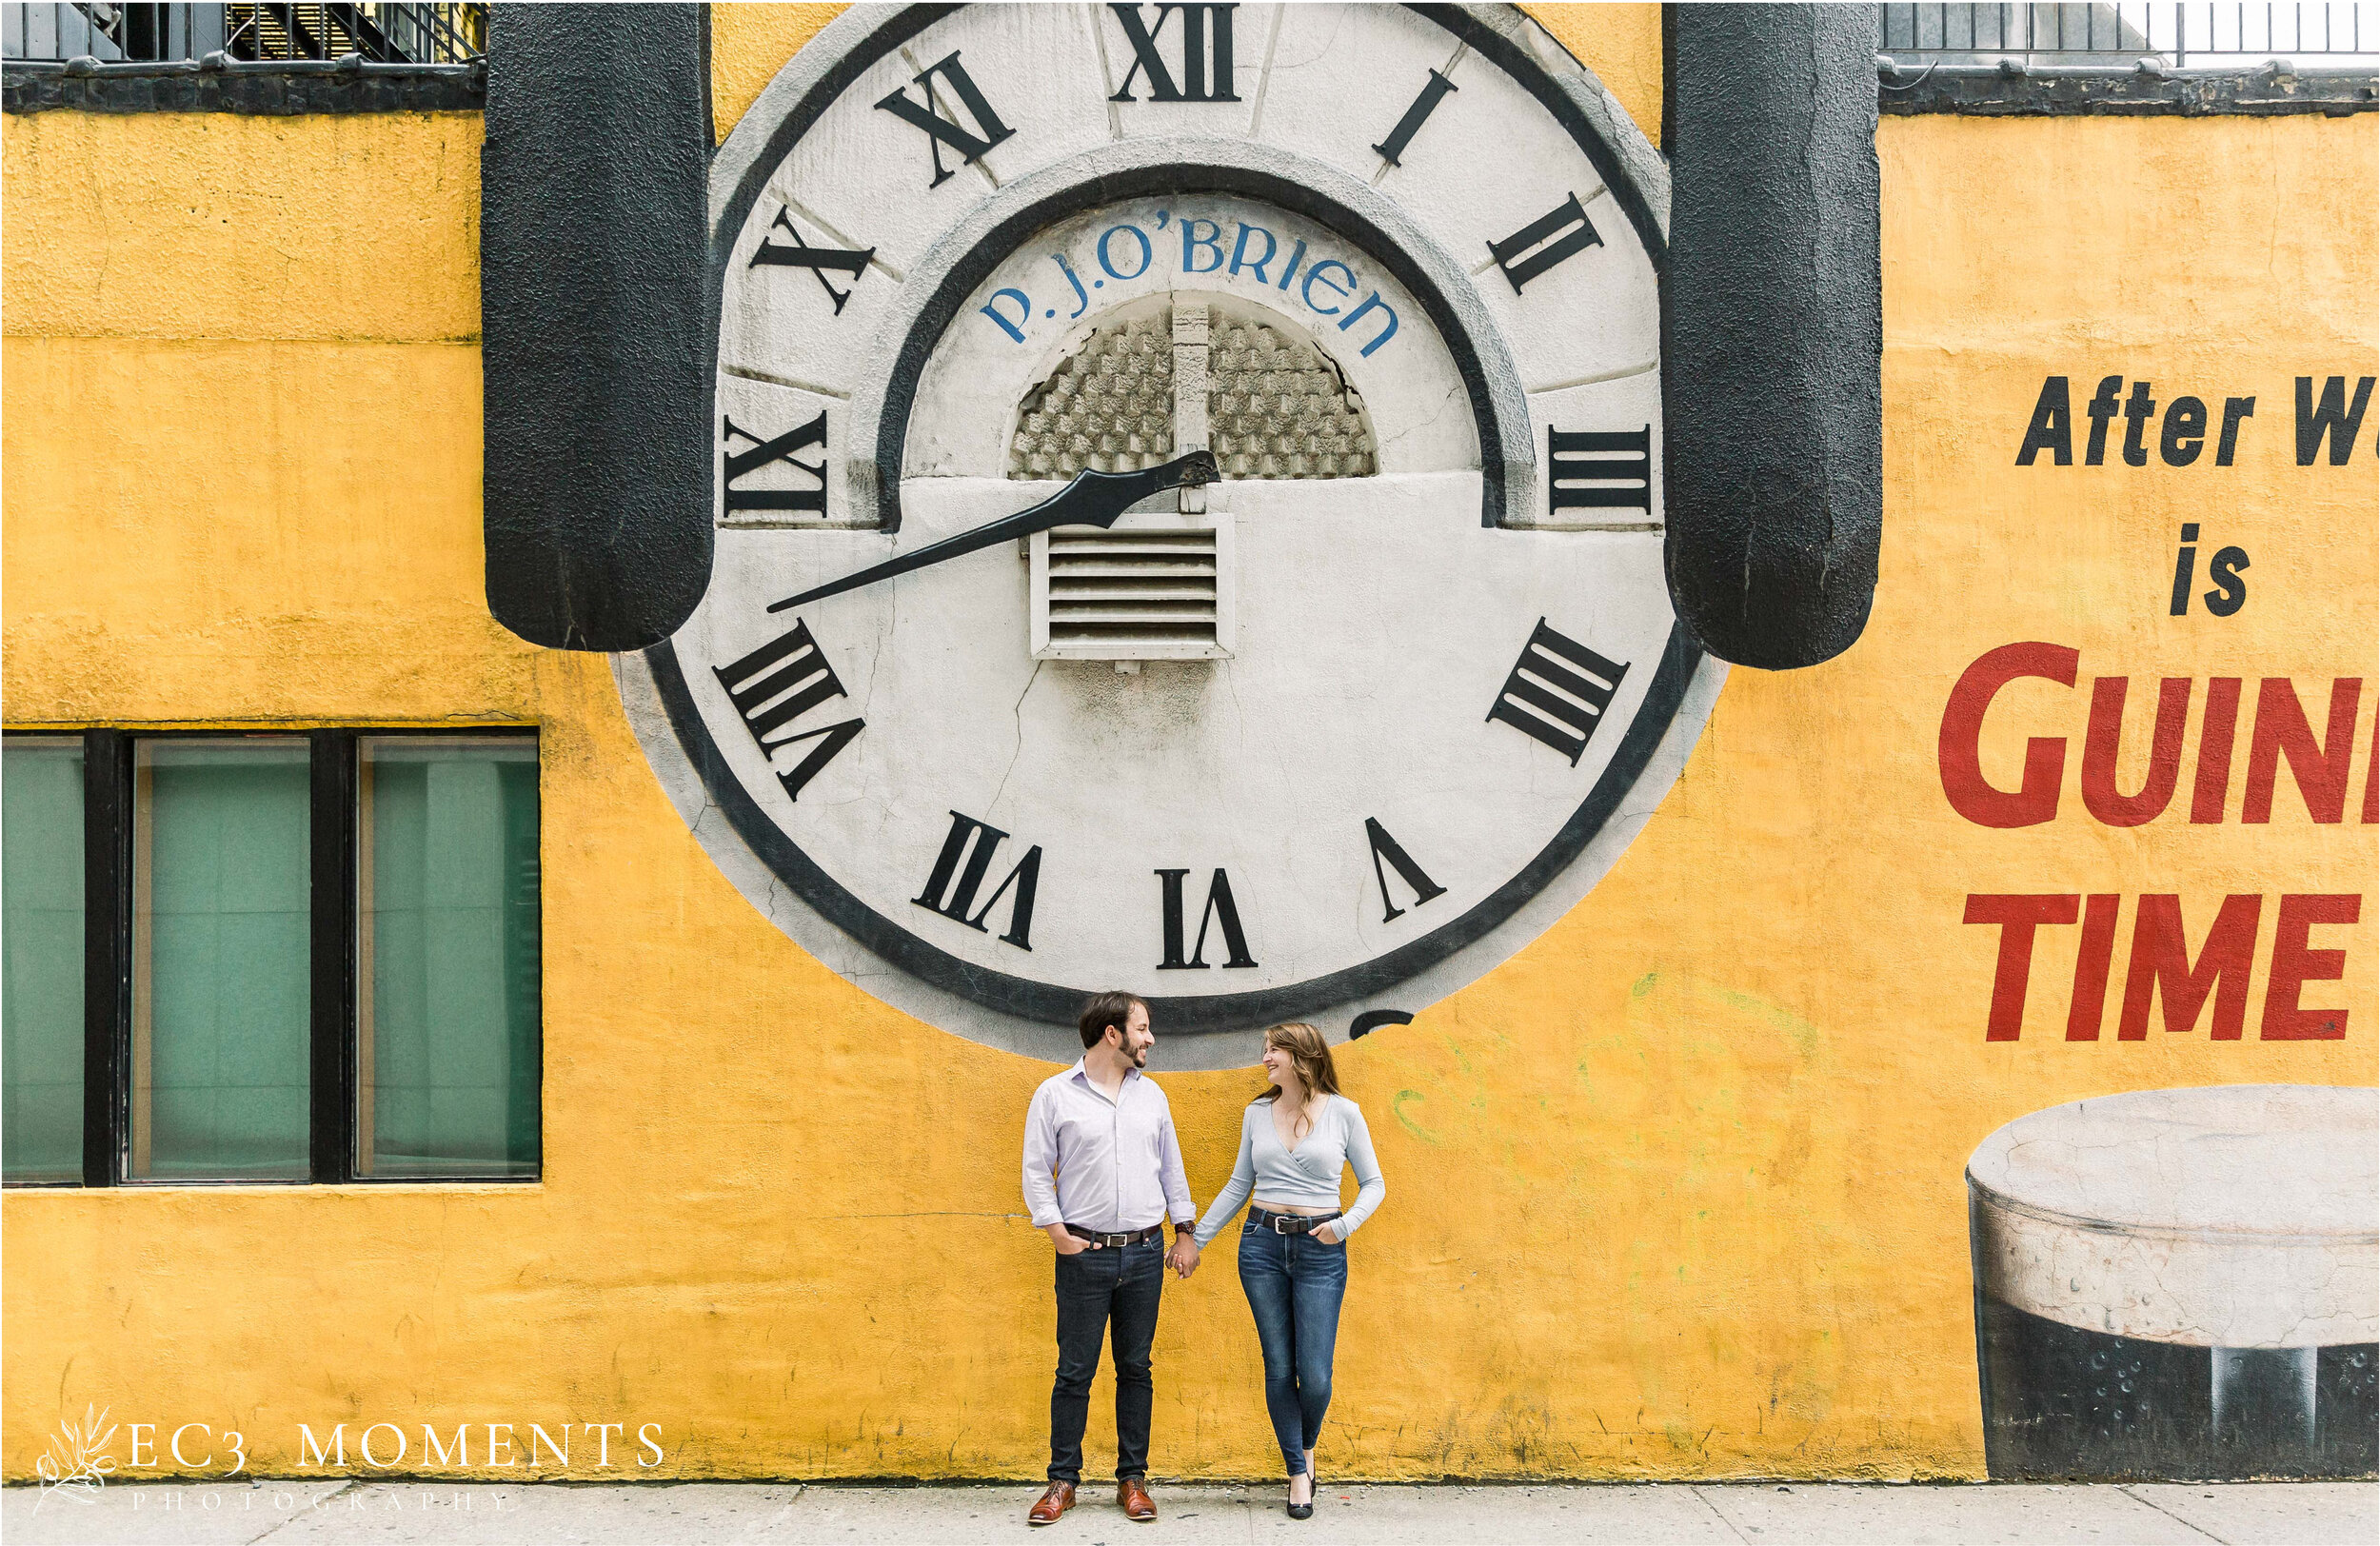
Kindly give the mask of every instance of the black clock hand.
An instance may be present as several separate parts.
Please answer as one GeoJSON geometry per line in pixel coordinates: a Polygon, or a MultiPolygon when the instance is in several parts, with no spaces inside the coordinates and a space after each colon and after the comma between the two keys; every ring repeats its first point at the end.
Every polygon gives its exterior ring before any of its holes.
{"type": "Polygon", "coordinates": [[[1061,491],[1038,505],[770,605],[767,612],[783,611],[1007,541],[1063,525],[1110,526],[1132,504],[1167,489],[1219,482],[1220,474],[1211,451],[1197,450],[1157,466],[1118,474],[1083,468],[1061,491]]]}

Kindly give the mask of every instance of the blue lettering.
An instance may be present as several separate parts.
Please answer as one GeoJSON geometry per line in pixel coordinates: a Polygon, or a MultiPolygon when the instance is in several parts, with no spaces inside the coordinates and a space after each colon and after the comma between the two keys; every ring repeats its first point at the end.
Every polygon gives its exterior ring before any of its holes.
{"type": "Polygon", "coordinates": [[[1220,241],[1220,228],[1215,222],[1186,216],[1180,228],[1182,243],[1181,271],[1188,274],[1212,272],[1222,267],[1223,257],[1220,241]],[[1195,250],[1202,248],[1211,250],[1214,260],[1202,268],[1195,264],[1195,250]],[[1200,227],[1205,227],[1206,235],[1199,235],[1200,227]]]}
{"type": "Polygon", "coordinates": [[[1029,297],[1020,290],[1013,288],[1002,288],[994,293],[990,304],[980,309],[1014,340],[1021,344],[1026,341],[1021,325],[1030,320],[1032,303],[1029,297]],[[998,310],[998,304],[1002,297],[1013,297],[1020,307],[1020,314],[1016,322],[1012,323],[998,310]]]}
{"type": "Polygon", "coordinates": [[[1307,243],[1302,239],[1299,239],[1280,281],[1278,282],[1277,287],[1286,292],[1307,250],[1307,243]]]}
{"type": "Polygon", "coordinates": [[[1361,317],[1376,308],[1385,312],[1387,319],[1387,327],[1360,350],[1360,355],[1367,358],[1388,341],[1398,329],[1398,320],[1393,308],[1385,304],[1376,289],[1360,306],[1351,312],[1338,325],[1339,330],[1347,330],[1361,317]]]}
{"type": "Polygon", "coordinates": [[[1147,269],[1154,255],[1147,236],[1135,226],[1121,225],[1109,228],[1099,240],[1097,254],[1101,267],[1109,276],[1121,281],[1136,279],[1147,269]],[[1134,237],[1140,248],[1140,264],[1131,273],[1121,272],[1112,263],[1108,249],[1110,239],[1120,232],[1129,233],[1134,237]]]}
{"type": "Polygon", "coordinates": [[[1260,284],[1269,282],[1264,267],[1273,259],[1277,250],[1276,240],[1268,230],[1242,223],[1230,264],[1230,274],[1236,278],[1244,265],[1254,272],[1257,282],[1260,284]],[[1266,243],[1261,255],[1254,260],[1245,259],[1251,235],[1261,235],[1266,243]]]}
{"type": "Polygon", "coordinates": [[[1058,265],[1072,287],[1078,298],[1078,307],[1068,318],[1069,322],[1082,315],[1088,305],[1088,296],[1081,283],[1062,253],[1052,253],[1050,259],[1058,265]]]}
{"type": "Polygon", "coordinates": [[[1314,301],[1312,291],[1318,280],[1322,280],[1328,294],[1342,298],[1352,297],[1355,292],[1353,287],[1356,277],[1351,268],[1339,261],[1325,259],[1309,269],[1300,290],[1301,296],[1310,308],[1324,316],[1339,314],[1338,307],[1323,307],[1314,301]],[[1342,287],[1335,281],[1325,279],[1325,271],[1334,268],[1346,275],[1349,285],[1342,287]]]}

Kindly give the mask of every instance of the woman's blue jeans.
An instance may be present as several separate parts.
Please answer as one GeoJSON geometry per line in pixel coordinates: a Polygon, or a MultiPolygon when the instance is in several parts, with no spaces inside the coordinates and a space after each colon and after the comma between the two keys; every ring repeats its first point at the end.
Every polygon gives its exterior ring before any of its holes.
{"type": "Polygon", "coordinates": [[[1316,1447],[1331,1396],[1331,1378],[1338,1319],[1347,1278],[1345,1243],[1325,1243],[1310,1234],[1280,1235],[1258,1226],[1252,1219],[1243,1223],[1238,1258],[1240,1277],[1255,1320],[1262,1351],[1267,1406],[1288,1476],[1306,1472],[1305,1451],[1316,1447]]]}

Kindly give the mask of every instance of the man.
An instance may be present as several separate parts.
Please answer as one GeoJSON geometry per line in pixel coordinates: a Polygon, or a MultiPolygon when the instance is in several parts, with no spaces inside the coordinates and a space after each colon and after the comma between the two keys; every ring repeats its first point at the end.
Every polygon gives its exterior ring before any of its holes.
{"type": "Polygon", "coordinates": [[[1023,1189],[1033,1221],[1054,1244],[1059,1357],[1051,1402],[1049,1486],[1027,1515],[1031,1525],[1054,1524],[1076,1500],[1089,1390],[1110,1325],[1115,1358],[1118,1501],[1133,1521],[1151,1522],[1157,1512],[1144,1485],[1153,1395],[1150,1358],[1166,1265],[1187,1278],[1200,1254],[1191,1231],[1197,1219],[1166,1097],[1141,1072],[1154,1041],[1146,1003],[1133,994],[1109,991],[1091,998],[1078,1019],[1084,1057],[1038,1087],[1028,1109],[1023,1146],[1023,1189]],[[1162,1250],[1162,1225],[1169,1216],[1177,1228],[1171,1252],[1162,1250]]]}

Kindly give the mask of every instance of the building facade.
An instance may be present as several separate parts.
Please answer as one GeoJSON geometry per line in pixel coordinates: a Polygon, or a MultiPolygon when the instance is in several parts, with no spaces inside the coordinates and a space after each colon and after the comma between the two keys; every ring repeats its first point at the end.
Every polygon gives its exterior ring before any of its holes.
{"type": "MultiPolygon", "coordinates": [[[[930,816],[897,841],[849,813],[904,801],[952,748],[923,736],[802,777],[843,709],[790,722],[810,740],[766,739],[743,697],[794,659],[770,585],[830,580],[895,550],[853,525],[843,439],[870,392],[732,354],[792,301],[729,287],[719,315],[717,553],[704,612],[662,652],[611,655],[525,643],[490,614],[483,476],[483,118],[487,67],[160,77],[153,93],[218,93],[132,111],[120,77],[11,62],[5,134],[6,1345],[0,1470],[41,1477],[62,1423],[110,1412],[129,1475],[1025,1477],[1041,1470],[1052,1318],[1046,1244],[1024,1216],[1017,1144],[1032,1088],[1072,1055],[1040,1004],[1110,969],[1161,1012],[1152,1070],[1173,1101],[1195,1195],[1226,1177],[1256,1073],[1253,1030],[1311,1014],[1334,1040],[1390,1198],[1356,1243],[1327,1442],[1339,1476],[1445,1478],[2361,1474],[2373,1470],[2377,125],[2351,90],[2047,75],[2032,98],[1894,59],[1880,74],[1883,531],[1873,609],[1858,642],[1795,671],[1677,667],[1674,704],[1646,718],[1669,617],[1656,456],[1637,503],[1564,504],[1578,489],[1638,492],[1618,439],[1657,423],[1664,69],[1659,7],[1528,7],[1493,23],[1636,159],[1644,220],[1603,223],[1582,263],[1615,266],[1538,321],[1574,226],[1507,219],[1465,267],[1517,361],[1516,514],[1495,535],[1543,544],[1513,570],[1431,563],[1381,535],[1391,485],[1461,483],[1474,530],[1490,463],[1476,426],[1432,440],[1475,335],[1438,315],[1432,269],[1350,251],[1337,280],[1233,299],[1252,232],[1319,259],[1336,225],[1257,191],[1160,215],[1159,190],[1042,220],[979,272],[951,266],[973,331],[922,370],[893,478],[978,471],[950,525],[1022,507],[1081,468],[1137,471],[1204,446],[1222,463],[1211,507],[1125,518],[1219,575],[1187,620],[1141,610],[1121,649],[1061,531],[980,554],[1042,618],[1000,635],[1009,692],[1070,682],[1101,724],[1176,723],[1165,704],[1259,679],[1273,603],[1422,642],[1398,670],[1435,683],[1469,637],[1423,613],[1515,604],[1463,751],[1382,710],[1370,742],[1280,754],[1279,831],[1133,847],[1136,827],[1180,823],[1160,732],[1101,744],[1134,774],[1070,803],[1045,781],[1044,831],[929,789],[930,816]],[[1454,853],[1495,857],[1485,814],[1435,848],[1366,802],[1405,776],[1473,813],[1515,787],[1577,805],[1642,725],[1636,779],[1522,905],[1404,975],[1343,980],[1506,872],[1458,878],[1454,853]],[[1313,577],[1321,549],[1267,553],[1303,478],[1388,556],[1366,608],[1313,577]],[[1129,855],[1139,963],[1102,944],[1067,952],[1126,902],[1068,901],[1066,823],[1129,855]],[[831,814],[800,851],[953,969],[839,919],[752,835],[831,814]],[[1301,842],[1308,809],[1348,845],[1276,893],[1250,873],[1301,842]],[[1143,282],[1123,303],[1061,288],[1162,257],[1223,280],[1143,282]],[[1245,958],[1248,1004],[1216,1009],[1169,985],[1203,961],[1220,984],[1245,958]],[[2137,1389],[2094,1395],[2092,1358],[2128,1359],[2137,1389]],[[1594,634],[1561,632],[1561,597],[1591,594],[1594,634]],[[1568,391],[1612,406],[1591,424],[1539,405],[1568,391]],[[1265,443],[1292,397],[1314,444],[1265,443]]],[[[1222,1255],[1166,1293],[1154,1471],[1266,1473],[1259,1350],[1222,1255]]],[[[841,7],[717,5],[704,18],[715,165],[773,166],[797,87],[853,55],[841,7]]],[[[999,150],[1025,69],[978,68],[972,104],[937,60],[1000,47],[998,15],[903,42],[906,88],[949,133],[857,109],[906,135],[883,153],[986,208],[1040,172],[999,150]]],[[[828,317],[938,259],[952,224],[869,234],[853,215],[754,199],[729,268],[828,317]]],[[[1297,120],[1309,16],[1237,9],[1250,145],[1297,120]]],[[[961,650],[899,658],[825,637],[823,665],[888,746],[961,650]]],[[[1450,39],[1440,128],[1494,184],[1495,50],[1450,39]]],[[[1108,62],[1087,109],[1134,55],[1140,8],[1039,8],[1031,20],[1108,62]]],[[[1277,655],[1263,736],[1329,717],[1328,659],[1277,655]]],[[[1388,144],[1414,93],[1319,87],[1388,144]]],[[[1383,60],[1429,18],[1357,16],[1383,60]]],[[[1257,758],[1244,740],[1215,755],[1233,780],[1257,758]]]]}

